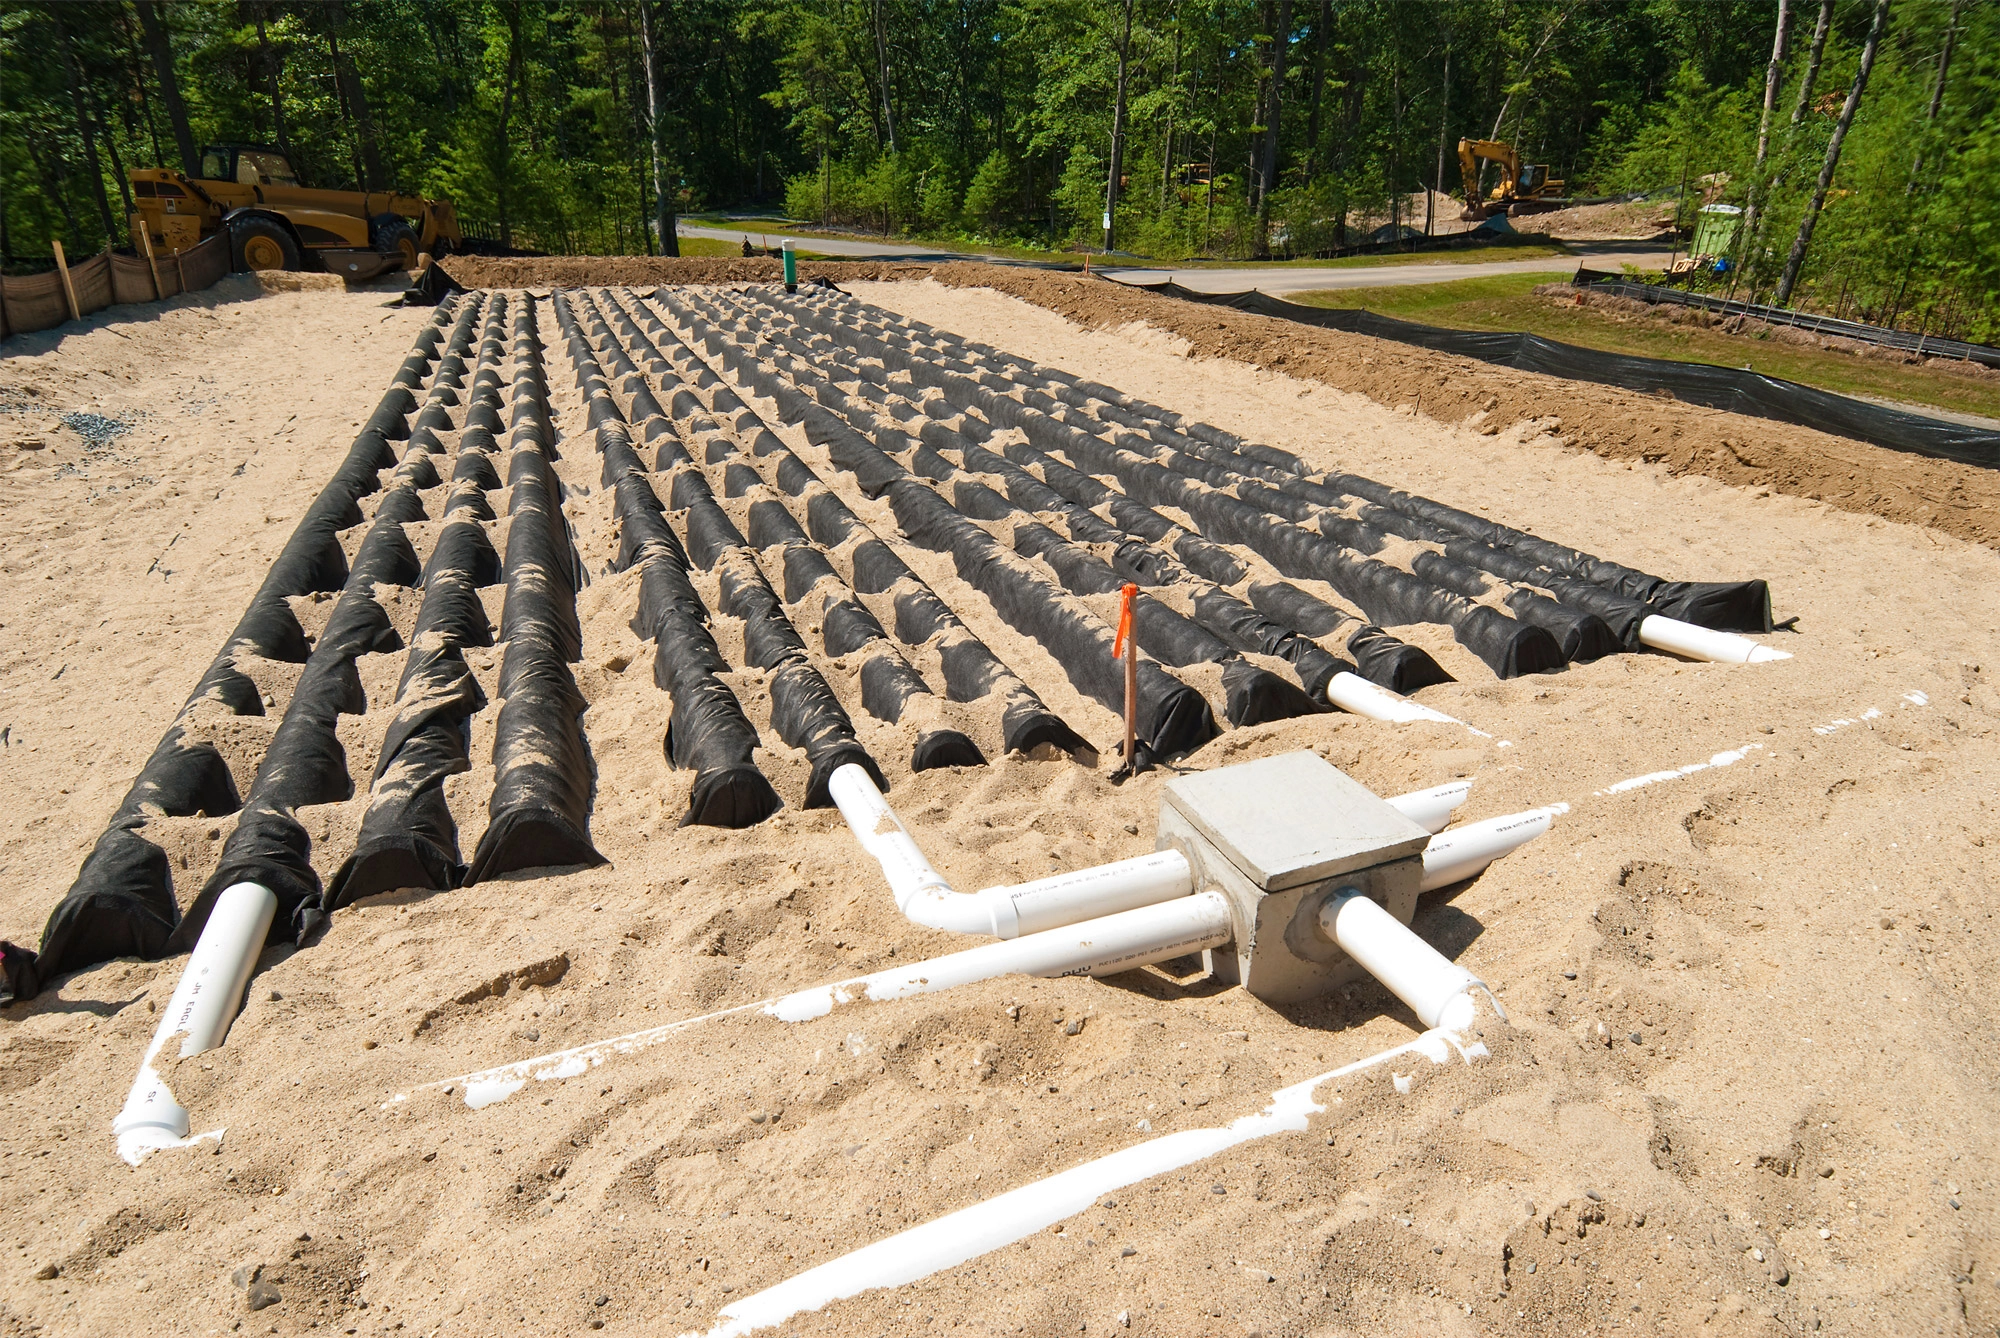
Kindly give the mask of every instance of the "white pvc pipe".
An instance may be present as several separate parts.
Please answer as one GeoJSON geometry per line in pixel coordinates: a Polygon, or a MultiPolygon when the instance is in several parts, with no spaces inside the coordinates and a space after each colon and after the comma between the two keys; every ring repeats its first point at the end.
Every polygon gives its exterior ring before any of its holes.
{"type": "Polygon", "coordinates": [[[1769,662],[1792,658],[1791,653],[1770,647],[1733,633],[1718,631],[1658,615],[1650,615],[1641,620],[1639,639],[1643,645],[1698,660],[1736,664],[1769,662]]]}
{"type": "Polygon", "coordinates": [[[970,895],[958,893],[930,863],[867,773],[857,764],[838,767],[829,780],[829,792],[862,847],[879,861],[899,909],[912,921],[932,928],[1008,939],[1189,895],[1193,890],[1193,878],[1185,858],[1175,851],[1163,851],[1022,884],[992,887],[970,895]]]}
{"type": "Polygon", "coordinates": [[[188,1057],[218,1047],[241,1006],[244,992],[275,915],[276,895],[260,884],[246,882],[229,885],[217,899],[146,1052],[134,1084],[113,1126],[120,1157],[135,1166],[151,1151],[185,1144],[190,1131],[190,1115],[176,1100],[155,1066],[155,1060],[173,1037],[182,1036],[179,1057],[188,1057]]]}
{"type": "Polygon", "coordinates": [[[1471,779],[1462,779],[1427,789],[1388,798],[1385,802],[1433,834],[1440,832],[1449,824],[1453,812],[1463,804],[1473,783],[1471,779]]]}
{"type": "Polygon", "coordinates": [[[1423,854],[1424,872],[1420,890],[1428,892],[1473,876],[1497,859],[1547,831],[1555,817],[1568,811],[1568,804],[1559,804],[1473,823],[1434,835],[1423,854]]]}
{"type": "MultiPolygon", "coordinates": [[[[866,772],[854,763],[836,769],[829,781],[829,792],[860,845],[880,863],[898,908],[912,921],[930,928],[1010,939],[1187,896],[1194,891],[1193,873],[1185,857],[1175,850],[1164,850],[1020,884],[993,886],[971,894],[960,894],[932,865],[866,772]]],[[[1463,779],[1386,801],[1434,833],[1442,829],[1473,783],[1463,779]]]]}
{"type": "Polygon", "coordinates": [[[1271,1102],[1259,1113],[1243,1115],[1220,1126],[1191,1128],[1155,1137],[1061,1171],[858,1248],[725,1306],[702,1338],[740,1338],[870,1290],[907,1285],[1019,1241],[1086,1210],[1110,1193],[1190,1166],[1244,1144],[1274,1135],[1303,1132],[1340,1097],[1323,1102],[1317,1092],[1328,1083],[1386,1068],[1398,1093],[1407,1092],[1411,1075],[1396,1073],[1398,1059],[1444,1066],[1455,1057],[1468,1066],[1491,1055],[1485,1043],[1459,1030],[1435,1029],[1406,1043],[1271,1093],[1271,1102]]]}
{"type": "Polygon", "coordinates": [[[764,1010],[785,1021],[809,1020],[861,995],[872,1001],[898,999],[1014,974],[1048,977],[1111,975],[1232,941],[1233,933],[1227,899],[1218,892],[1206,892],[975,948],[862,977],[857,980],[797,992],[774,1001],[764,1010]]]}
{"type": "Polygon", "coordinates": [[[1358,892],[1346,889],[1326,902],[1319,913],[1320,928],[1352,958],[1413,1009],[1426,1027],[1462,1030],[1471,1024],[1476,1007],[1468,991],[1476,989],[1490,993],[1483,982],[1463,967],[1449,961],[1377,903],[1358,892]]]}
{"type": "Polygon", "coordinates": [[[1024,883],[987,888],[966,899],[981,902],[995,927],[989,931],[1003,938],[1011,938],[1190,895],[1194,890],[1194,876],[1187,860],[1179,851],[1170,849],[1024,883]]]}
{"type": "Polygon", "coordinates": [[[1463,722],[1344,670],[1332,677],[1326,687],[1326,699],[1343,710],[1375,720],[1393,723],[1424,721],[1459,724],[1463,722]]]}

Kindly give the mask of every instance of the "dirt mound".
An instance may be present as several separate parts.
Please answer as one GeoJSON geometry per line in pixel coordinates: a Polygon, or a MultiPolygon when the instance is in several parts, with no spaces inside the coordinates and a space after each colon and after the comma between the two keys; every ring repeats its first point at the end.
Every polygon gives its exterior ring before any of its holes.
{"type": "Polygon", "coordinates": [[[1921,356],[1911,351],[1861,340],[1826,335],[1798,327],[1776,324],[1741,315],[1721,316],[1704,308],[1643,301],[1561,282],[1537,285],[1534,294],[1565,305],[1582,305],[1617,318],[1630,318],[1661,326],[1692,326],[1727,334],[1733,334],[1904,365],[1919,365],[1976,380],[2000,376],[2000,371],[1965,359],[1921,356]]]}
{"type": "Polygon", "coordinates": [[[1545,236],[1553,240],[1584,241],[1655,238],[1672,229],[1672,203],[1637,201],[1610,201],[1509,218],[1518,233],[1545,236]]]}

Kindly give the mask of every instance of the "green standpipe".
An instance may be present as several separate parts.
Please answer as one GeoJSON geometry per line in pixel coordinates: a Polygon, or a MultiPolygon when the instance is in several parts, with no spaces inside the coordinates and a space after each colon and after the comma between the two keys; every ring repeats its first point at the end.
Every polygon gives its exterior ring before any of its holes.
{"type": "Polygon", "coordinates": [[[797,265],[793,239],[787,238],[782,241],[781,248],[784,284],[787,293],[795,293],[797,286],[797,265]]]}

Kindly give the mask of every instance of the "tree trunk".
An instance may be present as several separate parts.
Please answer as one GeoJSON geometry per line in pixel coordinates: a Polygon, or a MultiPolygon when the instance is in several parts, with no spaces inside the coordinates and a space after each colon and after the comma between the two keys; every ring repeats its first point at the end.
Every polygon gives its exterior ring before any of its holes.
{"type": "Polygon", "coordinates": [[[1937,121],[1941,111],[1948,74],[1958,31],[1958,22],[1965,0],[1954,0],[1932,93],[1925,120],[1926,141],[1921,142],[1913,161],[1906,189],[1906,196],[1914,194],[1918,186],[1929,134],[1937,121]]]}
{"type": "Polygon", "coordinates": [[[881,108],[884,120],[887,148],[892,155],[898,152],[897,132],[891,92],[884,11],[884,0],[872,0],[872,23],[881,95],[881,108]]]}
{"type": "MultiPolygon", "coordinates": [[[[266,75],[273,113],[276,142],[289,161],[293,156],[285,123],[280,84],[280,72],[281,58],[269,42],[264,12],[260,9],[256,22],[261,61],[266,75]]],[[[301,164],[292,160],[293,167],[296,172],[301,164]]]]}
{"type": "Polygon", "coordinates": [[[1835,0],[1822,0],[1813,38],[1810,45],[1807,63],[1790,119],[1790,125],[1794,130],[1802,124],[1809,109],[1832,20],[1835,0]]]}
{"type": "Polygon", "coordinates": [[[1855,80],[1845,101],[1824,158],[1815,189],[1797,233],[1780,282],[1775,304],[1783,306],[1788,303],[1806,258],[1817,221],[1837,168],[1843,143],[1866,87],[1879,47],[1891,0],[1877,0],[1855,80]]]}
{"type": "Polygon", "coordinates": [[[672,193],[669,189],[667,165],[662,147],[663,133],[658,55],[652,21],[652,0],[639,0],[643,53],[645,67],[651,173],[659,253],[666,256],[679,256],[675,213],[672,193]]]}
{"type": "Polygon", "coordinates": [[[510,125],[516,86],[520,70],[520,10],[518,2],[501,7],[509,32],[508,66],[504,84],[501,110],[495,132],[498,160],[495,176],[496,200],[499,216],[500,240],[502,247],[511,248],[513,243],[509,187],[512,173],[512,145],[510,135],[510,125]]]}
{"type": "Polygon", "coordinates": [[[1269,241],[1270,197],[1276,178],[1282,111],[1282,89],[1291,23],[1291,0],[1279,0],[1278,18],[1274,35],[1267,97],[1266,129],[1261,145],[1255,251],[1256,258],[1268,259],[1271,253],[1269,241]]]}
{"type": "MultiPolygon", "coordinates": [[[[1572,3],[1553,20],[1524,64],[1520,80],[1522,87],[1527,84],[1542,54],[1576,8],[1576,3],[1572,3]]],[[[1503,124],[1511,109],[1515,94],[1511,90],[1503,100],[1488,139],[1499,140],[1503,124]]]]}
{"type": "Polygon", "coordinates": [[[1174,138],[1174,110],[1179,93],[1180,33],[1177,25],[1175,33],[1171,80],[1169,86],[1173,91],[1173,97],[1167,99],[1165,113],[1166,117],[1162,153],[1162,177],[1159,202],[1162,210],[1166,207],[1171,182],[1174,138]]]}
{"type": "Polygon", "coordinates": [[[95,139],[86,110],[73,48],[67,27],[62,21],[59,8],[50,11],[54,22],[76,123],[76,130],[83,145],[95,200],[99,209],[107,245],[113,244],[118,233],[104,186],[102,170],[95,139]]]}
{"type": "Polygon", "coordinates": [[[1118,70],[1110,151],[1110,160],[1103,225],[1103,249],[1107,254],[1115,248],[1115,214],[1121,186],[1129,64],[1129,47],[1131,31],[1133,0],[1125,0],[1122,33],[1118,51],[1118,70]]]}
{"type": "Polygon", "coordinates": [[[1790,155],[1810,105],[1831,24],[1835,0],[1822,0],[1800,85],[1789,120],[1784,149],[1777,166],[1763,186],[1762,199],[1754,230],[1749,230],[1747,285],[1750,299],[1755,300],[1757,288],[1763,277],[1765,244],[1764,238],[1770,224],[1771,202],[1788,175],[1790,155]]]}
{"type": "Polygon", "coordinates": [[[1434,220],[1436,199],[1442,192],[1442,184],[1446,163],[1449,123],[1449,103],[1451,68],[1451,48],[1447,44],[1442,78],[1440,127],[1433,187],[1427,196],[1425,236],[1434,235],[1434,220]]]}
{"type": "Polygon", "coordinates": [[[337,30],[345,25],[345,3],[334,0],[327,6],[329,48],[336,81],[357,127],[357,143],[362,169],[362,190],[377,190],[387,185],[381,162],[378,139],[362,80],[352,64],[342,58],[337,41],[337,30]]]}
{"type": "Polygon", "coordinates": [[[182,159],[182,170],[190,178],[199,178],[200,161],[185,107],[179,92],[168,33],[154,0],[137,0],[137,8],[161,93],[182,159]]]}
{"type": "Polygon", "coordinates": [[[1328,31],[1331,25],[1331,0],[1320,0],[1319,16],[1316,24],[1308,125],[1308,145],[1305,176],[1308,183],[1317,177],[1319,164],[1322,96],[1325,79],[1325,56],[1328,31]]]}
{"type": "MultiPolygon", "coordinates": [[[[1764,183],[1764,161],[1771,149],[1771,110],[1778,105],[1778,88],[1785,80],[1786,39],[1791,35],[1792,0],[1778,0],[1778,26],[1771,38],[1771,63],[1764,67],[1764,113],[1757,123],[1757,165],[1750,171],[1750,202],[1736,226],[1736,237],[1746,239],[1757,236],[1757,214],[1764,183]]],[[[1735,257],[1740,269],[1744,261],[1744,252],[1735,257]]]]}
{"type": "Polygon", "coordinates": [[[97,136],[103,143],[111,162],[113,180],[117,184],[127,220],[134,211],[133,199],[128,175],[114,138],[109,132],[100,107],[94,97],[88,101],[97,136]]]}

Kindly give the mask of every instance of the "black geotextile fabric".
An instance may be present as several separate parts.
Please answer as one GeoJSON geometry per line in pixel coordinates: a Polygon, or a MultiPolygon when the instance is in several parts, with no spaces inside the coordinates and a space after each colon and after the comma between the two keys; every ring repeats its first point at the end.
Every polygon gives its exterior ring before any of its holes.
{"type": "Polygon", "coordinates": [[[463,507],[450,513],[422,574],[423,597],[396,699],[393,718],[379,754],[355,848],[330,881],[323,903],[328,914],[368,895],[406,887],[443,890],[458,886],[463,877],[457,829],[444,793],[445,779],[469,769],[470,720],[487,702],[463,656],[464,648],[492,645],[492,630],[477,590],[500,579],[501,565],[481,524],[463,507]]]}
{"type": "Polygon", "coordinates": [[[1899,411],[1738,368],[1616,354],[1566,344],[1523,332],[1478,332],[1431,327],[1365,312],[1311,308],[1259,293],[1203,294],[1170,282],[1148,290],[1170,296],[1403,343],[1528,371],[1651,393],[1666,391],[1678,400],[1755,417],[1792,423],[1889,448],[1990,468],[2000,468],[2000,433],[1899,411]]]}
{"type": "MultiPolygon", "coordinates": [[[[242,801],[226,764],[211,744],[188,742],[187,731],[196,708],[209,701],[236,715],[264,715],[263,695],[235,663],[240,655],[303,664],[311,651],[286,599],[342,589],[349,567],[336,534],[362,520],[357,501],[380,488],[379,471],[397,462],[379,407],[333,476],[311,503],[237,624],[142,768],[72,884],[45,923],[39,953],[7,944],[4,989],[10,998],[30,998],[54,977],[120,956],[159,957],[180,919],[168,857],[142,832],[150,816],[221,816],[238,811],[242,801]]],[[[435,355],[454,308],[444,307],[414,341],[412,359],[421,356],[426,366],[435,355]]],[[[404,402],[409,392],[394,386],[382,407],[404,402]]]]}
{"type": "MultiPolygon", "coordinates": [[[[1297,456],[1133,399],[1118,392],[937,331],[928,332],[940,348],[977,349],[981,357],[1016,370],[1009,376],[981,370],[967,376],[952,370],[971,366],[939,352],[936,366],[917,358],[910,369],[920,384],[935,385],[955,402],[974,405],[1009,426],[1016,414],[1078,409],[1144,432],[1151,441],[1172,445],[1184,452],[1256,476],[1325,506],[1342,507],[1358,497],[1381,505],[1359,513],[1364,520],[1388,532],[1440,542],[1457,535],[1476,541],[1446,555],[1501,576],[1549,588],[1566,606],[1601,617],[1628,646],[1638,617],[1649,611],[1726,631],[1769,631],[1769,588],[1763,580],[1697,583],[1668,581],[1351,474],[1314,475],[1297,456]],[[1397,514],[1421,523],[1428,528],[1415,532],[1399,525],[1397,514]],[[1509,554],[1497,564],[1483,560],[1488,549],[1509,554]],[[1576,587],[1578,581],[1601,587],[1610,597],[1576,587]],[[1647,606],[1636,615],[1628,600],[1647,606]]],[[[819,330],[847,332],[849,328],[824,312],[815,312],[819,330]]],[[[856,340],[877,349],[893,345],[863,331],[856,340]]],[[[1079,431],[1064,416],[1051,431],[1079,431]]]]}
{"type": "MultiPolygon", "coordinates": [[[[1376,621],[1393,625],[1439,621],[1452,626],[1455,636],[1503,678],[1557,668],[1569,658],[1594,658],[1616,647],[1608,628],[1593,615],[1527,592],[1512,606],[1518,618],[1473,601],[1486,580],[1468,569],[1456,590],[1435,585],[1435,573],[1408,573],[1367,555],[1384,544],[1382,534],[1352,522],[1329,521],[1321,508],[1215,464],[1128,433],[1112,446],[1088,431],[1000,393],[954,369],[966,364],[915,357],[906,347],[864,334],[863,338],[891,370],[907,370],[919,384],[936,385],[949,402],[988,413],[996,423],[1021,429],[1038,448],[1063,452],[1079,465],[1116,475],[1130,495],[1147,504],[1179,506],[1221,538],[1254,548],[1288,575],[1325,579],[1376,621]],[[1317,518],[1326,537],[1312,535],[1299,523],[1317,518]],[[1286,522],[1275,534],[1263,531],[1281,518],[1286,522]]],[[[1035,389],[1023,387],[1024,399],[1037,398],[1035,389]]]]}
{"type": "MultiPolygon", "coordinates": [[[[1288,629],[1277,626],[1225,592],[1208,587],[1190,620],[1148,598],[1136,602],[1134,627],[1141,647],[1165,663],[1179,665],[1218,661],[1224,664],[1225,712],[1234,724],[1248,724],[1323,709],[1325,684],[1337,672],[1353,668],[1288,629]],[[1237,651],[1282,655],[1296,665],[1307,691],[1235,655],[1237,651]]],[[[909,466],[926,477],[948,482],[961,476],[933,447],[957,454],[970,470],[1004,477],[1009,491],[1004,500],[979,483],[957,482],[953,497],[960,510],[979,519],[1016,520],[1022,510],[1060,512],[1078,542],[1117,545],[1111,566],[1038,524],[1015,524],[1014,546],[1025,555],[1043,558],[1071,592],[1112,594],[1126,578],[1153,585],[1190,578],[1175,562],[1147,544],[1132,541],[1009,462],[963,440],[942,422],[928,421],[915,426],[926,446],[912,449],[909,466]]],[[[1176,540],[1176,550],[1222,580],[1237,581],[1245,574],[1242,564],[1223,550],[1183,531],[1160,515],[1035,452],[1036,463],[1071,476],[1090,502],[1109,503],[1112,512],[1151,538],[1176,540]]],[[[821,379],[813,364],[794,357],[806,351],[766,326],[781,365],[814,378],[811,401],[801,401],[799,416],[828,434],[840,428],[828,409],[839,409],[853,427],[875,426],[878,441],[892,450],[911,446],[902,430],[870,418],[856,418],[857,403],[821,379]]],[[[864,383],[860,393],[878,401],[886,399],[864,383]]],[[[969,433],[979,425],[965,419],[961,427],[969,433]]],[[[755,379],[754,363],[739,370],[755,379]]]]}
{"type": "MultiPolygon", "coordinates": [[[[602,459],[601,484],[614,490],[614,509],[621,530],[616,570],[640,569],[639,608],[631,624],[636,635],[654,641],[654,682],[670,696],[671,712],[663,746],[669,765],[695,772],[688,807],[679,824],[741,829],[759,823],[783,806],[780,797],[753,760],[760,737],[723,677],[730,669],[712,637],[708,611],[688,578],[689,557],[667,522],[630,437],[633,429],[615,411],[601,412],[598,402],[611,403],[594,350],[582,338],[567,300],[558,299],[557,313],[570,337],[580,383],[592,397],[592,418],[601,422],[595,440],[602,459]]],[[[630,359],[616,339],[606,340],[606,357],[625,381],[639,429],[648,439],[671,434],[656,400],[636,376],[630,359]]],[[[583,298],[584,312],[595,316],[595,305],[583,298]]]]}
{"type": "MultiPolygon", "coordinates": [[[[782,553],[786,604],[795,604],[822,583],[819,613],[822,637],[829,657],[858,656],[862,706],[872,717],[898,724],[914,702],[934,696],[920,674],[908,663],[872,614],[855,599],[829,561],[811,545],[811,539],[727,437],[718,433],[707,439],[707,460],[725,467],[725,494],[732,497],[755,496],[748,509],[749,547],[761,551],[777,547],[782,553]]],[[[938,767],[983,765],[986,759],[972,738],[955,729],[941,727],[920,731],[913,747],[911,767],[918,772],[938,767]]],[[[724,387],[716,387],[711,397],[715,410],[733,412],[735,429],[763,447],[762,454],[789,453],[757,414],[724,387]]],[[[712,336],[706,343],[713,347],[739,348],[712,336]]]]}
{"type": "MultiPolygon", "coordinates": [[[[887,495],[900,528],[912,541],[930,550],[951,553],[957,573],[984,594],[1006,621],[1044,646],[1062,665],[1073,686],[1120,715],[1125,707],[1124,672],[1112,653],[1113,631],[1018,556],[1011,553],[857,431],[824,411],[806,418],[807,434],[827,450],[834,464],[854,474],[871,496],[887,495]]],[[[1146,658],[1139,663],[1138,738],[1154,758],[1167,759],[1191,752],[1215,736],[1217,729],[1208,705],[1199,692],[1146,658]]]]}
{"type": "MultiPolygon", "coordinates": [[[[1226,719],[1237,726],[1290,718],[1322,709],[1324,705],[1278,674],[1241,658],[1234,648],[1203,627],[1149,596],[1134,601],[1134,635],[1143,651],[1162,663],[1178,667],[1207,663],[1221,664],[1226,719]]],[[[968,477],[930,445],[910,447],[908,466],[926,477],[953,484],[953,504],[966,517],[1011,522],[1013,546],[1021,556],[1045,562],[1065,590],[1077,595],[1115,595],[1124,579],[1097,555],[1063,538],[1006,497],[968,477]]],[[[814,405],[807,432],[859,431],[863,424],[876,427],[876,440],[888,446],[892,435],[908,441],[827,382],[816,381],[811,393],[840,415],[814,405]]],[[[935,419],[922,425],[923,439],[960,454],[977,449],[935,419]]],[[[1115,708],[1123,710],[1122,675],[1115,708]]],[[[1000,459],[981,451],[982,458],[1002,466],[1000,459]]]]}
{"type": "MultiPolygon", "coordinates": [[[[1275,623],[1215,584],[1200,579],[1156,545],[1133,538],[1014,463],[983,448],[972,447],[960,453],[966,469],[1004,479],[1009,499],[1026,510],[1059,516],[1075,542],[1111,552],[1110,568],[1119,579],[1150,587],[1185,584],[1193,591],[1193,623],[1236,651],[1276,656],[1292,664],[1308,696],[1323,705],[1326,685],[1334,675],[1354,668],[1291,629],[1275,623]]],[[[1063,467],[1042,456],[1045,472],[1061,471],[1063,467]]],[[[1241,571],[1232,557],[1232,569],[1241,571]]]]}
{"type": "Polygon", "coordinates": [[[766,673],[772,701],[771,726],[788,745],[806,752],[810,768],[804,808],[828,807],[833,803],[828,787],[832,773],[847,762],[861,765],[882,791],[890,788],[877,763],[856,738],[850,718],[807,654],[805,646],[757,564],[747,544],[714,497],[697,466],[674,437],[662,437],[656,464],[661,469],[674,471],[671,492],[674,507],[685,512],[686,550],[697,566],[719,571],[721,612],[744,621],[745,660],[766,673]]]}
{"type": "Polygon", "coordinates": [[[594,775],[579,718],[586,704],[568,667],[582,648],[576,612],[577,559],[560,506],[560,489],[548,460],[552,446],[532,306],[523,304],[514,324],[516,371],[512,408],[508,542],[505,563],[507,585],[500,636],[505,645],[498,685],[501,706],[496,719],[495,784],[489,803],[489,823],[465,872],[466,885],[525,868],[604,863],[589,837],[588,822],[594,775]]]}
{"type": "Polygon", "coordinates": [[[249,881],[270,889],[278,899],[271,938],[302,940],[319,920],[322,884],[309,861],[311,841],[296,812],[304,806],[345,801],[355,790],[337,732],[339,715],[364,713],[367,703],[355,662],[360,655],[395,651],[404,645],[374,594],[376,584],[413,586],[422,572],[403,525],[426,518],[416,482],[429,467],[428,456],[414,455],[399,469],[397,485],[383,497],[324,632],[320,634],[278,727],[265,752],[235,826],[223,845],[217,866],[167,942],[168,952],[189,951],[198,939],[217,897],[229,886],[249,881]]]}
{"type": "Polygon", "coordinates": [[[688,557],[669,526],[623,426],[608,423],[597,433],[606,479],[615,485],[615,507],[621,528],[620,569],[640,568],[639,608],[631,624],[636,635],[654,641],[654,682],[670,696],[671,711],[663,748],[670,765],[695,772],[689,804],[679,824],[739,828],[759,823],[782,806],[778,794],[753,761],[759,735],[723,677],[730,669],[709,631],[708,611],[688,579],[688,557]]]}
{"type": "Polygon", "coordinates": [[[1046,447],[1061,450],[1081,466],[1113,474],[1130,495],[1149,505],[1177,507],[1196,519],[1212,537],[1253,549],[1285,575],[1323,580],[1361,609],[1371,621],[1383,624],[1439,623],[1451,626],[1455,637],[1503,679],[1560,668],[1565,661],[1560,644],[1545,629],[1519,621],[1280,518],[1260,506],[1205,485],[1162,465],[1073,429],[1050,433],[1041,424],[1059,427],[1042,414],[1021,414],[1024,420],[1040,420],[1028,435],[1046,447]]]}
{"type": "MultiPolygon", "coordinates": [[[[890,593],[896,613],[896,638],[907,645],[918,646],[934,641],[939,652],[948,700],[967,703],[993,696],[1000,701],[1003,748],[1023,752],[1046,745],[1072,753],[1091,747],[957,618],[956,614],[829,491],[815,473],[768,431],[754,433],[751,446],[759,456],[776,455],[779,487],[792,497],[805,497],[812,540],[831,550],[857,536],[861,545],[854,558],[855,588],[865,594],[890,593]]],[[[744,368],[744,376],[761,394],[778,395],[781,405],[806,403],[789,384],[753,361],[744,368]]],[[[946,738],[924,756],[935,765],[962,765],[951,758],[966,755],[946,738]]],[[[619,328],[662,367],[665,360],[629,319],[619,328]]],[[[684,418],[701,412],[689,394],[684,418]]],[[[664,299],[681,314],[687,309],[669,294],[664,299]]],[[[643,307],[641,312],[657,327],[659,318],[643,307]]],[[[672,463],[662,449],[662,465],[672,463]]]]}
{"type": "MultiPolygon", "coordinates": [[[[1220,582],[1234,583],[1247,573],[1226,551],[1184,531],[1143,503],[1148,499],[1177,503],[1181,494],[1174,487],[1152,498],[1118,495],[1084,472],[1061,465],[1035,444],[1011,443],[1002,449],[1018,463],[1037,463],[1053,486],[1070,489],[1081,503],[1104,506],[1129,531],[1156,541],[1171,539],[1175,553],[1194,570],[1220,582]]],[[[1023,428],[1029,419],[1039,431],[1042,446],[1075,445],[1092,467],[1116,474],[1115,452],[1097,438],[999,394],[996,390],[919,361],[899,356],[892,344],[864,334],[855,340],[886,361],[893,355],[923,384],[935,386],[960,402],[989,410],[996,423],[1023,428]]],[[[1451,679],[1426,652],[1406,645],[1371,625],[1355,621],[1358,644],[1348,647],[1362,676],[1399,692],[1451,679]]],[[[1550,647],[1561,648],[1544,634],[1529,633],[1529,665],[1545,660],[1550,647]]],[[[1089,403],[1084,394],[1055,381],[1051,389],[1063,392],[1067,402],[1089,403]]],[[[801,410],[807,422],[826,411],[809,402],[801,410]]],[[[850,333],[846,328],[823,318],[815,328],[850,333]]],[[[1330,612],[1332,608],[1300,591],[1298,597],[1330,612]]],[[[989,380],[1033,397],[1021,387],[994,377],[989,380]]],[[[1510,662],[1504,642],[1496,648],[1503,666],[1510,662]]],[[[1483,617],[1490,642],[1497,642],[1492,621],[1483,617]]],[[[1172,477],[1156,465],[1156,479],[1172,477]]],[[[1326,635],[1337,622],[1312,635],[1326,635]]]]}

